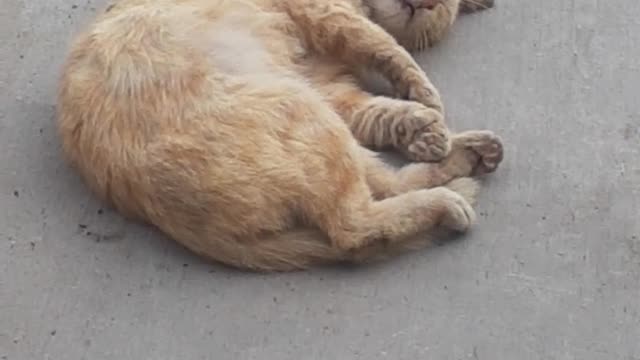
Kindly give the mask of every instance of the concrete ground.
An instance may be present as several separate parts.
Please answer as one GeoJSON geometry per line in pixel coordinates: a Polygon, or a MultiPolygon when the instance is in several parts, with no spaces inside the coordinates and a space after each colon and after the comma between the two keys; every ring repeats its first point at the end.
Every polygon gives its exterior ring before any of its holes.
{"type": "Polygon", "coordinates": [[[639,360],[640,354],[640,7],[635,0],[572,0],[500,1],[496,10],[463,18],[446,42],[418,58],[441,90],[448,108],[450,121],[457,129],[488,128],[502,134],[508,155],[501,170],[487,181],[478,207],[480,224],[463,240],[364,269],[321,269],[297,274],[259,275],[235,272],[201,261],[152,229],[129,223],[94,199],[71,170],[63,163],[54,129],[55,83],[71,35],[105,5],[104,0],[3,0],[0,10],[0,354],[2,360],[58,359],[180,359],[492,359],[587,359],[639,360]]]}

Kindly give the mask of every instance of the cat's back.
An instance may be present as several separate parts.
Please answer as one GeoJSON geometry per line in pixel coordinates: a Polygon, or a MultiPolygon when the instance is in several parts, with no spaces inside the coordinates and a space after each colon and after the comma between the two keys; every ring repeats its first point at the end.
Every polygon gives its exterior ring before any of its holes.
{"type": "MultiPolygon", "coordinates": [[[[304,56],[304,51],[285,14],[265,0],[124,0],[110,7],[73,44],[62,76],[60,96],[63,126],[75,127],[78,120],[87,121],[99,117],[126,121],[127,130],[143,134],[156,128],[147,126],[150,117],[161,126],[163,121],[174,121],[184,116],[180,109],[196,107],[196,103],[219,95],[221,102],[233,90],[231,84],[268,82],[291,75],[290,68],[296,56],[304,56]],[[135,114],[150,114],[137,129],[135,114]]],[[[103,121],[91,125],[101,127],[103,121]]]]}
{"type": "MultiPolygon", "coordinates": [[[[102,53],[107,59],[111,56],[146,56],[150,60],[160,60],[166,62],[166,57],[175,57],[179,61],[182,53],[187,52],[191,58],[196,54],[210,62],[213,70],[225,74],[238,75],[270,71],[272,66],[289,66],[297,57],[304,56],[306,52],[295,26],[285,11],[271,0],[123,0],[111,8],[98,20],[89,32],[95,46],[83,46],[88,51],[103,49],[102,53]]],[[[151,65],[163,65],[156,62],[151,65]]]]}
{"type": "Polygon", "coordinates": [[[115,198],[114,202],[127,203],[133,192],[126,179],[134,179],[140,175],[132,172],[132,163],[152,144],[160,142],[166,135],[184,133],[205,134],[217,142],[208,143],[208,153],[213,154],[231,148],[253,149],[257,142],[269,143],[272,132],[264,128],[289,126],[290,119],[283,116],[269,116],[265,109],[273,109],[282,102],[284,95],[305,90],[306,84],[287,71],[287,60],[298,45],[287,29],[286,15],[255,0],[123,0],[107,10],[74,42],[63,70],[58,97],[58,126],[65,153],[72,164],[81,171],[94,189],[104,197],[115,198]],[[228,136],[240,133],[244,136],[228,136]]]}

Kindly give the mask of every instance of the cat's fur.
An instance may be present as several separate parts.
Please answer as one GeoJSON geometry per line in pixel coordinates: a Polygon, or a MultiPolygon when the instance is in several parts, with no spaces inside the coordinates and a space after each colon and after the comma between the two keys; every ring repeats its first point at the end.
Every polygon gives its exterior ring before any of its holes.
{"type": "MultiPolygon", "coordinates": [[[[64,69],[59,94],[59,128],[65,153],[95,193],[126,215],[153,224],[196,253],[236,267],[259,270],[294,270],[321,263],[369,260],[398,250],[422,246],[429,237],[416,235],[440,225],[456,231],[467,231],[475,216],[470,204],[477,189],[474,181],[466,177],[493,171],[503,157],[500,140],[490,131],[473,131],[450,136],[443,120],[443,107],[437,91],[401,44],[411,49],[421,49],[439,40],[461,10],[459,0],[122,0],[109,7],[74,43],[64,69]],[[384,74],[404,100],[374,96],[357,87],[353,72],[366,67],[384,74]],[[415,160],[439,163],[418,162],[394,171],[360,144],[374,148],[393,147],[415,160]]],[[[487,0],[465,0],[464,8],[491,3],[487,0]]]]}

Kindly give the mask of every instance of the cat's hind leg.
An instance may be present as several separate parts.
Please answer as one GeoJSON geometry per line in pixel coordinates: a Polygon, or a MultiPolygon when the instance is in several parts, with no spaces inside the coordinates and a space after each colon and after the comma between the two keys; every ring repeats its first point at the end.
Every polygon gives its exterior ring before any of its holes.
{"type": "Polygon", "coordinates": [[[474,221],[475,216],[470,204],[461,194],[445,187],[413,190],[411,187],[429,186],[428,182],[418,183],[420,174],[428,178],[430,169],[424,168],[411,171],[414,178],[408,181],[402,171],[395,175],[377,167],[373,158],[364,155],[359,147],[339,155],[340,159],[330,160],[336,166],[336,171],[317,174],[317,181],[327,185],[302,199],[301,209],[309,224],[323,230],[329,236],[332,246],[343,251],[354,252],[380,242],[394,246],[403,243],[418,234],[442,226],[451,230],[465,232],[474,221]]]}
{"type": "MultiPolygon", "coordinates": [[[[382,162],[374,152],[364,149],[362,157],[366,163],[367,181],[375,197],[380,199],[398,195],[415,190],[444,186],[456,179],[486,174],[495,171],[503,158],[503,148],[500,138],[490,131],[467,131],[453,136],[453,148],[450,154],[440,163],[416,163],[407,165],[399,169],[394,169],[382,162]]],[[[473,196],[469,195],[466,200],[473,203],[473,196]]],[[[464,194],[469,192],[462,189],[458,189],[464,194]]]]}
{"type": "Polygon", "coordinates": [[[467,231],[475,219],[475,214],[470,204],[463,196],[452,190],[445,187],[438,187],[430,189],[417,190],[380,200],[374,200],[363,193],[357,194],[358,189],[345,198],[343,202],[339,202],[333,212],[323,214],[324,221],[320,225],[326,231],[335,247],[347,251],[356,251],[377,242],[385,242],[389,244],[400,244],[421,233],[430,231],[439,226],[462,232],[467,231]]]}

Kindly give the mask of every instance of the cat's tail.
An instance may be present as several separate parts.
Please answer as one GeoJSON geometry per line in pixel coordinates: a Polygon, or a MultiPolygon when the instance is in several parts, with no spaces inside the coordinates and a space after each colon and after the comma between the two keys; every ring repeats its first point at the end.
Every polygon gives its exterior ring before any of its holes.
{"type": "MultiPolygon", "coordinates": [[[[279,233],[266,235],[262,238],[251,241],[234,241],[217,244],[215,251],[217,260],[238,268],[268,272],[277,272],[301,270],[317,265],[341,263],[367,263],[379,260],[401,253],[426,247],[434,243],[434,239],[443,235],[441,230],[419,235],[396,244],[390,244],[383,242],[377,242],[367,247],[357,250],[345,251],[331,245],[330,239],[321,230],[310,228],[295,228],[279,233]]],[[[447,187],[459,193],[473,205],[479,186],[475,180],[468,178],[461,178],[448,183],[447,187]]]]}

